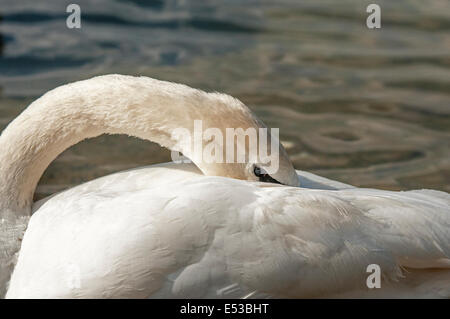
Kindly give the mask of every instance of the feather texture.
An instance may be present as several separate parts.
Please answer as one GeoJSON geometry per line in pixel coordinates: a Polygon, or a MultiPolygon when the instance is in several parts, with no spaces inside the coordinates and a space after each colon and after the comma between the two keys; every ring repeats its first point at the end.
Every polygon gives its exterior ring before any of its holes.
{"type": "Polygon", "coordinates": [[[450,241],[449,195],[441,192],[425,191],[394,192],[368,189],[347,188],[331,190],[325,179],[308,174],[307,178],[314,180],[315,189],[290,187],[201,175],[194,166],[167,164],[116,174],[83,184],[37,204],[24,238],[18,262],[12,277],[7,297],[121,298],[126,297],[159,298],[175,297],[222,298],[265,297],[400,296],[450,297],[449,273],[450,241]],[[371,291],[366,287],[366,269],[369,264],[378,264],[382,271],[382,288],[371,291]],[[79,285],[70,285],[73,280],[79,285]]]}

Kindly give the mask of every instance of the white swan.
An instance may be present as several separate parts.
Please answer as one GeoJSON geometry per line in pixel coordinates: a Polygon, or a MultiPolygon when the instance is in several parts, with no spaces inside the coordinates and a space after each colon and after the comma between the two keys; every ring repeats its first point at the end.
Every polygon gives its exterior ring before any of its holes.
{"type": "Polygon", "coordinates": [[[0,138],[0,287],[5,292],[9,280],[8,298],[61,297],[71,298],[166,297],[360,297],[364,296],[395,297],[450,297],[450,197],[447,193],[429,190],[396,192],[357,188],[300,171],[296,173],[281,147],[279,171],[271,177],[284,185],[259,182],[252,168],[254,163],[232,164],[164,164],[118,173],[86,183],[34,204],[32,198],[37,182],[48,165],[62,151],[83,139],[104,134],[127,134],[150,140],[192,156],[179,142],[171,139],[170,131],[178,126],[192,129],[193,119],[201,119],[210,127],[258,127],[263,126],[241,102],[226,95],[207,93],[181,85],[140,77],[108,75],[74,83],[52,90],[34,102],[4,130],[0,138]],[[382,274],[381,288],[368,289],[366,284],[368,264],[379,264],[382,274]]]}

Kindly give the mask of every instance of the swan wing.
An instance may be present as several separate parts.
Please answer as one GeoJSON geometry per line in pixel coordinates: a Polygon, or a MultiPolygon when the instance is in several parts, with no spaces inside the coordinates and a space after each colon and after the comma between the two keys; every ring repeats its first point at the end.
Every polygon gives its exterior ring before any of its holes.
{"type": "Polygon", "coordinates": [[[275,187],[264,188],[255,186],[252,190],[247,186],[234,193],[249,199],[235,214],[228,212],[227,225],[215,231],[215,239],[201,260],[183,270],[169,285],[172,297],[218,297],[311,297],[338,296],[344,292],[346,297],[450,297],[450,228],[449,195],[441,192],[429,191],[391,192],[366,189],[350,189],[339,191],[307,190],[295,188],[275,187]],[[367,286],[368,266],[374,264],[379,265],[383,279],[382,289],[371,290],[367,286]],[[207,292],[202,296],[198,291],[207,292]]]}
{"type": "Polygon", "coordinates": [[[63,192],[43,203],[31,218],[23,240],[18,260],[10,282],[10,287],[7,294],[9,298],[21,297],[103,298],[147,297],[161,288],[166,276],[200,259],[208,247],[214,222],[214,214],[201,213],[202,204],[186,192],[181,196],[167,187],[162,186],[138,191],[113,193],[109,190],[93,192],[76,192],[76,188],[70,190],[70,194],[63,192]]]}

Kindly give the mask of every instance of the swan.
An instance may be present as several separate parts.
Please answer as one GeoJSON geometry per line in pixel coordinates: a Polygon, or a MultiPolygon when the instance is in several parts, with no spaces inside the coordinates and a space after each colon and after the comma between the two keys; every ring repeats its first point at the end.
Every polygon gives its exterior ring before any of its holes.
{"type": "Polygon", "coordinates": [[[374,297],[450,297],[450,195],[440,191],[418,190],[399,192],[359,188],[294,169],[281,145],[279,151],[279,169],[270,176],[261,170],[262,163],[248,161],[243,163],[207,163],[200,161],[180,136],[174,137],[170,132],[177,127],[192,129],[192,121],[200,118],[207,127],[263,128],[264,124],[255,117],[243,103],[225,94],[207,93],[186,86],[144,77],[105,75],[65,85],[48,92],[35,101],[1,133],[0,142],[0,292],[8,298],[227,298],[374,297]],[[120,172],[85,183],[34,203],[32,199],[38,181],[50,162],[66,149],[84,139],[107,133],[130,135],[155,142],[168,149],[180,151],[193,162],[167,163],[120,172]],[[376,265],[380,269],[381,287],[368,288],[368,265],[376,265]]]}

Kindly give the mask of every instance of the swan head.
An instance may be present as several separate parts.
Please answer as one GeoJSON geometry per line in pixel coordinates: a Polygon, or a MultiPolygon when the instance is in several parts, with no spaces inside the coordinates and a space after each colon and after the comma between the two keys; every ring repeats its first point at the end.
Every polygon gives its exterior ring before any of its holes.
{"type": "Polygon", "coordinates": [[[296,172],[283,146],[279,141],[277,128],[269,128],[250,111],[242,102],[228,95],[216,93],[207,93],[199,91],[202,95],[201,118],[198,111],[193,114],[185,113],[183,121],[185,125],[181,131],[174,130],[171,132],[172,140],[177,142],[169,149],[180,151],[193,162],[206,176],[220,176],[244,180],[280,184],[294,187],[299,186],[299,180],[296,172]]]}

